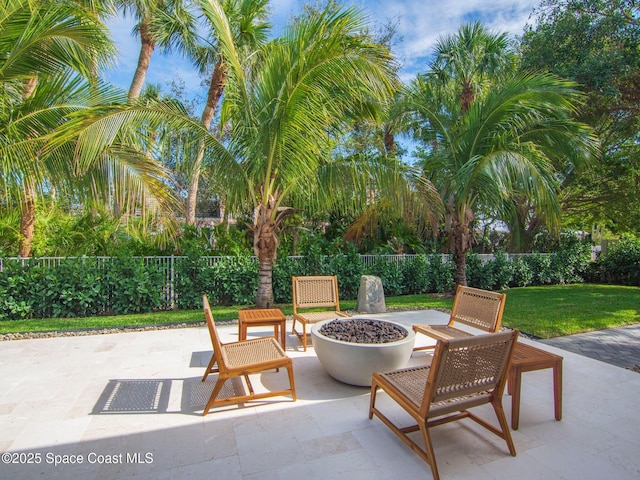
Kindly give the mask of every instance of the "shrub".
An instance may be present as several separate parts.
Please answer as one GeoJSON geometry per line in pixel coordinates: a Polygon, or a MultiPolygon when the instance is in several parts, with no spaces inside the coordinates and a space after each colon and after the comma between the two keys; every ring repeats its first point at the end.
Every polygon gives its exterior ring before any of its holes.
{"type": "MultiPolygon", "coordinates": [[[[42,277],[47,283],[46,285],[40,284],[40,291],[44,293],[45,301],[43,306],[47,310],[38,312],[38,316],[47,317],[82,317],[94,315],[102,312],[108,295],[104,287],[104,272],[92,262],[88,264],[80,259],[70,259],[62,263],[54,270],[45,271],[42,277]]],[[[34,272],[38,271],[41,267],[37,267],[34,272]]]]}
{"type": "Polygon", "coordinates": [[[345,254],[336,255],[329,257],[329,271],[338,276],[338,281],[340,296],[343,299],[352,299],[357,298],[361,277],[365,270],[362,262],[354,246],[349,246],[345,254]]]}
{"type": "Polygon", "coordinates": [[[403,287],[402,294],[418,294],[430,291],[431,285],[431,277],[429,273],[429,263],[426,257],[422,255],[406,260],[401,264],[402,280],[403,287]]]}
{"type": "Polygon", "coordinates": [[[553,279],[553,283],[565,284],[568,283],[582,283],[587,275],[591,259],[591,249],[590,245],[575,238],[576,237],[563,237],[560,249],[551,254],[550,263],[553,279]]]}
{"type": "Polygon", "coordinates": [[[510,284],[513,276],[513,269],[511,261],[508,260],[506,254],[502,251],[496,251],[494,254],[494,258],[491,263],[493,269],[494,279],[494,284],[491,290],[499,290],[507,288],[510,284]]]}
{"type": "Polygon", "coordinates": [[[443,262],[441,255],[431,255],[428,257],[429,269],[429,283],[431,292],[442,293],[450,292],[453,289],[455,276],[454,274],[455,270],[454,262],[448,260],[443,262]]]}
{"type": "Polygon", "coordinates": [[[510,263],[512,272],[511,279],[509,283],[509,287],[522,287],[530,285],[533,281],[534,275],[532,271],[530,263],[526,261],[525,257],[519,256],[512,259],[510,263]]]}
{"type": "Polygon", "coordinates": [[[606,254],[599,257],[593,267],[593,276],[595,281],[633,286],[640,286],[640,240],[629,238],[623,238],[618,242],[611,244],[606,254]]]}
{"type": "Polygon", "coordinates": [[[164,289],[164,277],[159,266],[152,264],[146,265],[143,258],[129,257],[117,257],[106,265],[106,287],[109,293],[111,308],[115,314],[140,313],[159,309],[163,306],[162,301],[162,293],[164,289]]]}
{"type": "Polygon", "coordinates": [[[390,261],[383,257],[384,258],[377,258],[366,270],[366,274],[380,277],[383,286],[384,292],[386,296],[396,296],[401,294],[403,289],[403,280],[402,271],[394,261],[390,261]]]}
{"type": "MultiPolygon", "coordinates": [[[[213,287],[219,304],[228,305],[247,305],[255,303],[258,285],[258,263],[254,258],[246,256],[238,257],[227,257],[216,263],[213,268],[213,287]]],[[[197,285],[196,288],[203,289],[206,285],[197,285]]]]}
{"type": "Polygon", "coordinates": [[[493,266],[491,262],[483,262],[477,254],[471,253],[466,256],[466,276],[468,285],[477,288],[488,290],[492,289],[495,283],[495,278],[493,266]]]}
{"type": "Polygon", "coordinates": [[[300,268],[301,259],[299,258],[284,257],[278,259],[273,271],[273,282],[274,300],[276,304],[283,303],[292,303],[292,277],[301,274],[301,266],[300,268]]]}
{"type": "Polygon", "coordinates": [[[533,275],[531,285],[544,285],[552,283],[553,277],[551,270],[550,255],[546,254],[534,253],[526,257],[526,261],[529,266],[529,268],[533,275]]]}
{"type": "Polygon", "coordinates": [[[175,302],[177,308],[182,309],[196,309],[201,307],[202,303],[202,295],[207,294],[210,302],[213,304],[217,303],[218,299],[214,286],[214,270],[207,265],[206,261],[197,255],[192,254],[184,258],[180,258],[176,260],[175,267],[175,278],[174,282],[175,302]]]}

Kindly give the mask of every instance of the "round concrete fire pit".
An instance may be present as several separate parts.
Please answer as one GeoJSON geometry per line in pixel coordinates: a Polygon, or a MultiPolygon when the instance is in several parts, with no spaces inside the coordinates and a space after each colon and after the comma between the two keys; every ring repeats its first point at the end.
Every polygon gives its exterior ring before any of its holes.
{"type": "Polygon", "coordinates": [[[317,323],[311,327],[311,333],[314,349],[318,358],[323,366],[332,377],[344,383],[359,386],[370,386],[372,373],[390,371],[406,366],[412,352],[415,340],[415,333],[401,324],[395,322],[355,317],[357,318],[328,320],[317,323]],[[349,340],[339,340],[323,334],[322,330],[326,324],[328,328],[323,329],[333,336],[349,340]],[[373,341],[381,341],[384,343],[369,343],[373,341]],[[341,328],[349,324],[349,328],[341,328]]]}

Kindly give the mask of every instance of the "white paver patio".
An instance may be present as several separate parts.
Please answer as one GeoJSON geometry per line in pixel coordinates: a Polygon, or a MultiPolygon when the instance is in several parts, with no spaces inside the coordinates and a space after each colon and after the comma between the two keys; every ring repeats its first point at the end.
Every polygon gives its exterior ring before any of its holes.
{"type": "MultiPolygon", "coordinates": [[[[0,479],[152,479],[291,480],[432,478],[429,467],[376,418],[368,420],[369,389],[341,384],[328,376],[310,348],[304,353],[295,337],[288,335],[287,353],[293,358],[298,401],[292,402],[289,397],[269,399],[259,404],[212,409],[208,416],[200,416],[213,384],[213,377],[203,384],[199,381],[212,351],[206,327],[0,342],[0,479]]],[[[635,479],[640,478],[640,374],[548,346],[536,343],[539,347],[564,356],[563,421],[554,421],[551,369],[523,374],[520,428],[512,433],[518,454],[511,458],[504,442],[468,420],[433,428],[432,434],[440,473],[443,479],[635,479]]],[[[448,316],[434,310],[374,315],[406,323],[445,323],[448,316]]],[[[285,371],[255,375],[256,383],[270,386],[287,385],[285,371]]],[[[395,418],[403,418],[404,413],[381,394],[379,404],[395,418]]],[[[224,341],[237,340],[237,325],[218,326],[224,341]]],[[[252,329],[248,335],[271,334],[267,327],[252,329]]],[[[410,363],[426,362],[425,353],[415,353],[410,363]]],[[[503,402],[508,417],[511,410],[511,398],[505,394],[503,402]]]]}

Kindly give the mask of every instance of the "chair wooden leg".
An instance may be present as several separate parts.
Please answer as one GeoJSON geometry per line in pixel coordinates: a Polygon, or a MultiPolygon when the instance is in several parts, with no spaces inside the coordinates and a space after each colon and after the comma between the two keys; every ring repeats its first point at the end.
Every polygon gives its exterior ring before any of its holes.
{"type": "Polygon", "coordinates": [[[433,447],[427,425],[421,422],[419,425],[425,447],[425,451],[426,455],[429,459],[427,462],[431,468],[432,474],[435,480],[439,480],[439,474],[435,458],[433,447]]]}
{"type": "Polygon", "coordinates": [[[306,322],[302,321],[301,320],[302,329],[302,333],[300,338],[302,342],[303,346],[303,351],[307,352],[307,337],[306,326],[306,322]]]}
{"type": "Polygon", "coordinates": [[[203,411],[203,416],[207,415],[209,411],[215,403],[217,397],[221,391],[227,379],[227,378],[219,376],[217,380],[209,400],[206,406],[203,411]]]}
{"type": "Polygon", "coordinates": [[[299,320],[299,322],[302,327],[302,334],[296,331],[296,326],[295,328],[296,321],[295,317],[293,320],[292,329],[292,334],[298,337],[298,338],[302,344],[303,348],[303,351],[307,351],[306,325],[304,322],[299,320]]]}
{"type": "Polygon", "coordinates": [[[255,395],[252,384],[248,375],[246,373],[244,376],[246,384],[247,384],[249,392],[251,396],[255,395]]]}
{"type": "Polygon", "coordinates": [[[370,404],[369,415],[369,419],[373,419],[373,414],[376,398],[377,391],[378,387],[374,379],[372,382],[370,396],[370,404]]]}
{"type": "Polygon", "coordinates": [[[502,404],[501,399],[497,399],[491,402],[495,412],[501,428],[502,436],[506,442],[510,453],[512,456],[516,456],[516,451],[515,447],[510,431],[507,419],[502,404]]]}
{"type": "Polygon", "coordinates": [[[204,382],[209,374],[212,373],[216,373],[218,369],[213,369],[213,367],[216,362],[215,354],[212,354],[212,356],[210,360],[206,370],[203,376],[201,381],[204,382]]]}
{"type": "Polygon", "coordinates": [[[285,368],[287,368],[287,369],[289,380],[292,398],[293,401],[296,401],[296,396],[295,383],[293,371],[293,365],[291,364],[285,368]]]}

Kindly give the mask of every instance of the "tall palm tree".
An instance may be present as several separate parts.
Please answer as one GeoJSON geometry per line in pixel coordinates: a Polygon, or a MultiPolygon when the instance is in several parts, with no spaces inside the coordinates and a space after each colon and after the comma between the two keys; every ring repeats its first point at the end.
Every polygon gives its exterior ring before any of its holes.
{"type": "MultiPolygon", "coordinates": [[[[228,18],[236,47],[245,57],[266,41],[270,25],[266,21],[268,0],[223,0],[222,6],[228,18]]],[[[201,116],[201,120],[206,129],[210,129],[218,103],[223,93],[227,80],[228,69],[226,61],[216,47],[215,35],[210,41],[210,47],[204,47],[197,52],[197,63],[204,72],[213,61],[214,65],[210,78],[206,102],[201,116]]],[[[199,180],[204,154],[204,144],[202,143],[190,166],[186,213],[186,222],[191,225],[195,224],[195,218],[199,180]]],[[[210,10],[203,7],[204,18],[210,25],[213,33],[212,19],[208,17],[210,10]]],[[[209,0],[199,0],[207,4],[209,0]]]]}
{"type": "Polygon", "coordinates": [[[0,81],[3,87],[0,95],[2,103],[2,145],[6,153],[1,158],[4,183],[20,191],[21,225],[21,239],[19,251],[21,256],[30,256],[35,224],[35,207],[37,192],[46,176],[41,152],[26,147],[27,143],[46,133],[44,129],[52,127],[56,120],[53,116],[53,110],[39,123],[33,121],[35,110],[50,109],[53,105],[41,103],[49,97],[51,85],[61,88],[60,78],[69,79],[68,73],[73,72],[87,79],[94,79],[100,65],[114,52],[105,27],[90,9],[86,9],[73,2],[57,2],[53,4],[43,1],[9,0],[0,4],[0,47],[5,53],[0,60],[0,81]],[[30,125],[29,129],[21,130],[17,126],[22,120],[22,125],[30,125]]]}
{"type": "Polygon", "coordinates": [[[446,207],[445,229],[456,266],[456,284],[466,285],[466,255],[473,243],[472,223],[479,209],[491,210],[503,220],[514,216],[515,198],[526,198],[534,203],[552,231],[558,228],[559,210],[557,196],[558,183],[555,177],[554,160],[561,158],[577,161],[589,159],[597,143],[592,131],[572,118],[582,98],[574,84],[551,75],[532,73],[517,73],[493,86],[484,96],[476,98],[464,116],[460,115],[460,98],[443,95],[438,81],[431,76],[421,76],[408,87],[405,93],[405,109],[415,117],[414,131],[425,145],[422,165],[427,176],[437,188],[446,207]]]}
{"type": "Polygon", "coordinates": [[[229,77],[222,109],[222,122],[230,122],[230,135],[227,153],[220,151],[213,161],[219,178],[228,189],[230,206],[253,209],[253,243],[259,266],[259,283],[256,304],[263,307],[273,302],[272,273],[279,241],[278,227],[293,207],[323,208],[333,199],[329,179],[344,181],[349,178],[360,187],[368,178],[350,165],[335,164],[330,154],[331,136],[347,125],[348,119],[363,115],[375,116],[380,100],[390,96],[397,81],[389,51],[363,34],[365,24],[363,16],[355,9],[326,9],[320,12],[314,11],[299,19],[279,38],[265,45],[261,50],[262,63],[248,77],[235,43],[231,25],[220,2],[213,0],[206,7],[215,27],[221,54],[228,64],[229,77]]]}
{"type": "Polygon", "coordinates": [[[434,51],[435,59],[431,65],[431,70],[442,86],[451,90],[451,94],[459,98],[461,115],[465,114],[473,103],[477,96],[482,95],[491,87],[496,78],[506,73],[514,73],[516,65],[516,58],[515,51],[511,48],[507,33],[494,33],[488,32],[480,21],[461,25],[457,34],[444,36],[438,40],[434,51]]]}
{"type": "Polygon", "coordinates": [[[136,69],[129,89],[128,98],[130,102],[135,100],[139,97],[143,87],[153,51],[159,46],[167,51],[174,49],[188,50],[195,41],[195,23],[194,16],[184,0],[115,0],[117,4],[125,14],[131,13],[137,21],[134,30],[140,39],[140,51],[136,69]]]}

